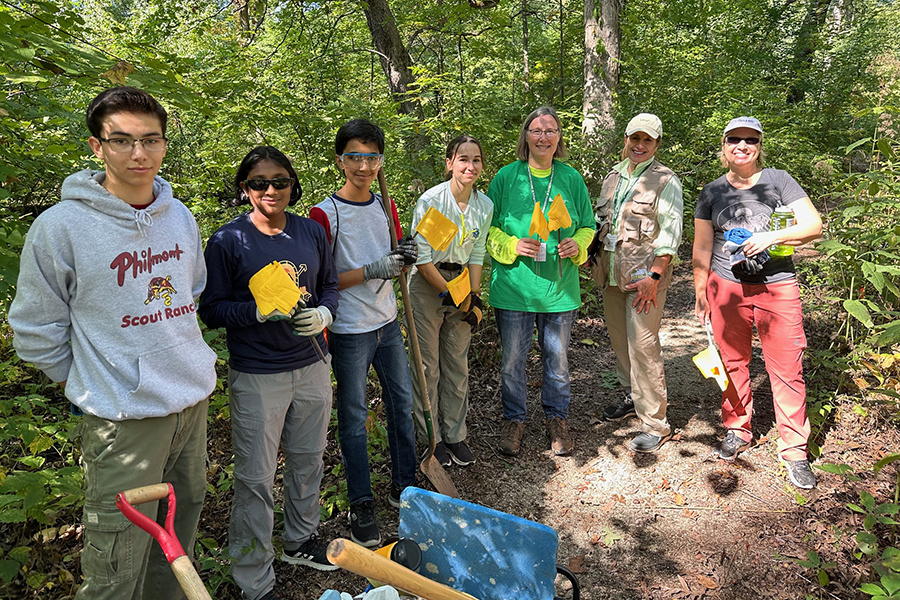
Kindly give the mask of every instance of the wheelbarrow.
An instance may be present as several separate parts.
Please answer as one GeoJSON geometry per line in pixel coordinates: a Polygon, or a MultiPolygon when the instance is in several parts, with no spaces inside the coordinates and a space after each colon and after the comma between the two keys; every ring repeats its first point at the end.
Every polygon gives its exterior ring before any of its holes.
{"type": "Polygon", "coordinates": [[[553,528],[479,505],[414,487],[407,487],[401,494],[399,537],[416,540],[422,552],[421,566],[416,573],[385,558],[345,540],[335,540],[328,547],[328,557],[331,562],[355,573],[380,580],[429,600],[562,600],[556,597],[555,582],[557,574],[570,581],[572,600],[580,600],[580,585],[575,574],[565,567],[555,564],[558,547],[558,536],[553,528]]]}
{"type": "Polygon", "coordinates": [[[116,506],[131,522],[151,535],[159,544],[188,600],[212,600],[196,570],[177,538],[174,529],[174,520],[176,509],[176,500],[174,490],[171,483],[160,483],[133,489],[118,493],[116,497],[116,506]],[[164,529],[155,521],[137,510],[134,506],[168,497],[168,505],[164,529]]]}

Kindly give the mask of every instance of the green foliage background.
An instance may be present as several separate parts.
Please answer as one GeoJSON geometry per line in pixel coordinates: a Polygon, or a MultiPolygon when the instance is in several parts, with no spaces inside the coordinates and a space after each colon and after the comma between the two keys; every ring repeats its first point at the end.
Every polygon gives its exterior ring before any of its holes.
{"type": "MultiPolygon", "coordinates": [[[[117,82],[146,88],[168,107],[170,143],[162,174],[195,214],[205,238],[236,212],[224,207],[236,165],[247,151],[258,144],[276,145],[292,158],[305,193],[296,210],[302,213],[340,185],[332,148],[335,130],[347,119],[363,115],[380,123],[388,135],[386,175],[405,222],[419,193],[442,179],[444,143],[462,131],[477,136],[486,150],[485,186],[497,169],[512,160],[520,122],[536,105],[553,104],[562,116],[573,165],[612,165],[616,156],[588,156],[580,136],[583,80],[583,4],[576,2],[503,1],[494,9],[476,9],[464,0],[393,3],[397,24],[413,62],[416,84],[411,94],[422,106],[422,116],[402,115],[391,96],[359,0],[250,2],[248,30],[242,30],[235,12],[242,3],[192,0],[0,0],[0,315],[12,298],[24,234],[35,215],[58,200],[60,182],[75,170],[97,166],[89,150],[83,114],[89,99],[117,82]],[[522,4],[528,6],[528,79],[523,66],[522,4]],[[427,139],[424,149],[411,143],[415,135],[427,139]]],[[[660,159],[681,175],[686,191],[686,232],[692,232],[692,210],[699,188],[723,173],[716,157],[722,128],[733,115],[751,114],[765,123],[768,164],[793,173],[828,217],[828,239],[820,247],[829,259],[805,272],[807,281],[830,290],[833,299],[820,307],[836,325],[832,345],[819,357],[833,372],[856,369],[873,387],[900,395],[892,347],[900,341],[897,281],[900,259],[895,141],[900,11],[893,1],[855,0],[829,4],[828,18],[820,25],[809,27],[810,2],[742,0],[628,0],[622,19],[622,74],[615,101],[618,130],[606,134],[620,141],[624,124],[636,112],[655,112],[666,125],[660,159]]],[[[0,597],[7,582],[24,585],[42,597],[72,587],[70,564],[44,569],[31,547],[35,534],[74,520],[79,497],[71,418],[58,410],[63,398],[12,355],[6,323],[2,329],[0,416],[0,597]]],[[[813,406],[822,421],[833,406],[830,397],[821,396],[813,406]]]]}

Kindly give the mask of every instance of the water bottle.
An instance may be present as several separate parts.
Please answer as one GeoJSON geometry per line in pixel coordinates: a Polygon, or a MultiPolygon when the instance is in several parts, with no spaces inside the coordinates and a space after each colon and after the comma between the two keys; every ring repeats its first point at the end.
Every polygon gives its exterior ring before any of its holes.
{"type": "MultiPolygon", "coordinates": [[[[788,206],[778,206],[773,213],[771,218],[770,231],[774,231],[784,229],[793,226],[795,222],[793,211],[788,206]]],[[[793,246],[778,244],[774,244],[769,247],[769,254],[773,256],[782,257],[792,256],[794,250],[793,246]]]]}

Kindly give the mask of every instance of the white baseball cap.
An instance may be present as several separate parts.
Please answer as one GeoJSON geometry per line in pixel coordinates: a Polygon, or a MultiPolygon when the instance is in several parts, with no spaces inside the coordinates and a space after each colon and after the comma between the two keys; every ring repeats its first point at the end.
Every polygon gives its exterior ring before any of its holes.
{"type": "Polygon", "coordinates": [[[746,116],[741,116],[731,120],[725,128],[723,132],[723,137],[727,135],[729,132],[739,128],[749,128],[754,130],[763,135],[763,129],[759,120],[755,118],[746,116]]]}
{"type": "Polygon", "coordinates": [[[636,132],[641,131],[646,133],[655,139],[659,139],[663,132],[663,127],[662,122],[658,116],[648,113],[641,113],[632,118],[627,125],[625,132],[625,136],[630,136],[636,132]]]}

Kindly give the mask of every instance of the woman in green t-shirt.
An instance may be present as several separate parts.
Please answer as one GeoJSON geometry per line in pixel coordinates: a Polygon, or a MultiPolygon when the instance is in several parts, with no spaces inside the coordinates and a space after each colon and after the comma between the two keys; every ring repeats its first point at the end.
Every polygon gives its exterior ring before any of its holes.
{"type": "Polygon", "coordinates": [[[567,353],[576,312],[581,304],[578,268],[586,259],[588,246],[593,237],[595,227],[592,209],[584,181],[577,171],[559,160],[567,155],[559,118],[552,108],[542,107],[533,111],[523,122],[516,151],[517,160],[501,169],[491,182],[488,194],[496,206],[488,238],[488,250],[493,259],[489,302],[494,309],[501,337],[502,353],[501,379],[502,383],[503,426],[499,448],[502,453],[513,456],[519,452],[527,411],[526,361],[531,349],[534,328],[537,328],[543,371],[541,398],[552,449],[556,455],[569,455],[575,446],[566,426],[570,393],[567,353]],[[543,229],[542,222],[551,230],[532,233],[537,229],[543,229]]]}

